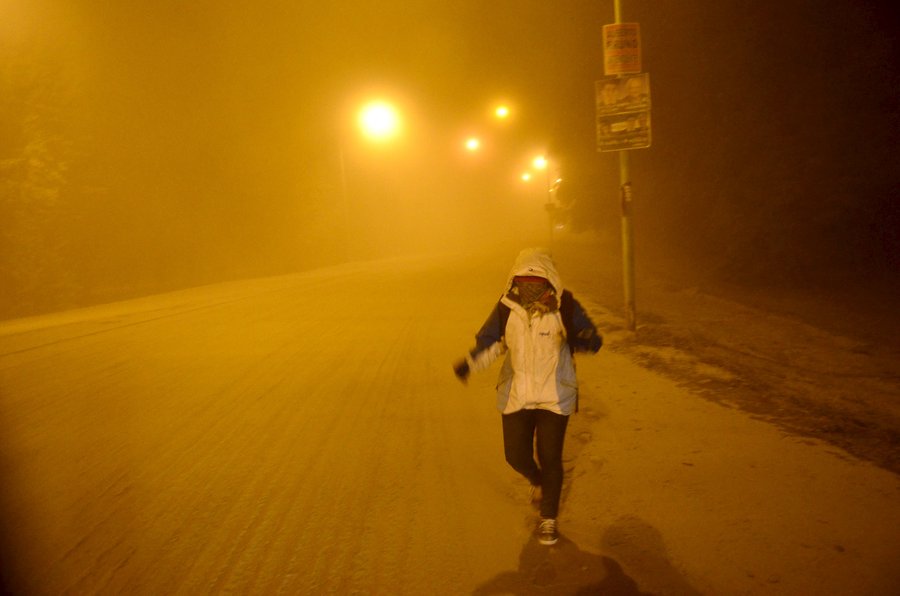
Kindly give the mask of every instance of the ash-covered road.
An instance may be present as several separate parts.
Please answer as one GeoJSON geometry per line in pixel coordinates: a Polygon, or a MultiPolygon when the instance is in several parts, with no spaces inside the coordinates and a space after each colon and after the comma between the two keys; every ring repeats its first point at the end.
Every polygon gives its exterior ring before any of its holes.
{"type": "Polygon", "coordinates": [[[193,291],[4,329],[0,366],[6,571],[30,593],[264,593],[457,591],[514,563],[522,544],[522,511],[510,497],[491,396],[462,393],[448,366],[470,338],[492,295],[478,297],[478,284],[451,283],[465,272],[401,262],[370,270],[345,270],[193,291]]]}
{"type": "Polygon", "coordinates": [[[449,364],[466,349],[498,295],[514,253],[507,259],[451,258],[389,261],[277,278],[213,286],[112,305],[0,324],[0,438],[4,582],[20,594],[364,593],[369,594],[568,593],[586,589],[608,593],[798,593],[796,589],[863,587],[870,594],[896,584],[890,553],[896,555],[897,477],[789,437],[738,412],[702,400],[609,352],[579,360],[584,406],[569,428],[560,544],[551,548],[537,546],[525,488],[503,462],[499,419],[493,401],[494,372],[474,378],[466,388],[453,379],[449,364]]]}

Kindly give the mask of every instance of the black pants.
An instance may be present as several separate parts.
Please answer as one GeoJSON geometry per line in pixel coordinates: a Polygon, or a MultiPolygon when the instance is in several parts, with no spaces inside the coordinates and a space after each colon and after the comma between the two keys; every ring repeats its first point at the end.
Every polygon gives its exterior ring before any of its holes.
{"type": "Polygon", "coordinates": [[[557,518],[563,478],[562,456],[565,433],[569,417],[545,410],[532,409],[502,415],[505,458],[512,468],[524,476],[533,485],[542,487],[542,495],[540,511],[542,517],[557,518]],[[535,445],[536,436],[536,450],[539,464],[534,461],[535,445]]]}

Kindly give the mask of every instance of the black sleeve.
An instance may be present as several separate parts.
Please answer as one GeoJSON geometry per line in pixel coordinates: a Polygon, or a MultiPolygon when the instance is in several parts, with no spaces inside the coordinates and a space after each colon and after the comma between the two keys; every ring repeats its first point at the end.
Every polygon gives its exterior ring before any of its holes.
{"type": "Polygon", "coordinates": [[[591,352],[596,353],[601,348],[603,340],[596,327],[580,304],[568,290],[564,290],[560,306],[560,310],[567,333],[567,340],[573,351],[591,352]]]}

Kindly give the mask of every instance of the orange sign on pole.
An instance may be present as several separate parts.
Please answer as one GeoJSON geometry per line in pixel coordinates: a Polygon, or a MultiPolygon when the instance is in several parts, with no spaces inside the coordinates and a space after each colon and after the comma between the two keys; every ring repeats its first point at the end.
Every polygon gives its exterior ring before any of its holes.
{"type": "Polygon", "coordinates": [[[603,25],[603,32],[604,69],[605,75],[637,74],[641,72],[641,53],[639,23],[618,23],[603,25]]]}

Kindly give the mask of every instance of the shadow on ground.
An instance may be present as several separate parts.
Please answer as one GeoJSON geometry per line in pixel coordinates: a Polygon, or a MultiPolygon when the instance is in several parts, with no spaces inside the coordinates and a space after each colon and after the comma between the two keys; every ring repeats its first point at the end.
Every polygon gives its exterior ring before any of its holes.
{"type": "Polygon", "coordinates": [[[520,596],[550,594],[556,595],[649,596],[656,594],[695,596],[700,594],[667,560],[661,538],[656,530],[639,519],[627,517],[619,520],[605,532],[601,539],[603,550],[614,554],[638,574],[645,586],[649,585],[654,592],[641,591],[636,579],[630,576],[615,558],[584,552],[572,541],[562,536],[557,544],[549,547],[540,544],[533,535],[520,553],[518,570],[501,573],[476,588],[473,594],[479,596],[503,594],[520,596]]]}
{"type": "Polygon", "coordinates": [[[599,594],[615,596],[621,595],[638,596],[647,594],[639,590],[635,581],[627,575],[616,561],[608,557],[584,552],[568,539],[562,536],[556,545],[549,547],[539,544],[536,538],[530,539],[520,554],[518,570],[501,573],[478,587],[472,594],[479,595],[508,594],[520,595],[543,594],[571,594],[578,595],[599,594]]]}

